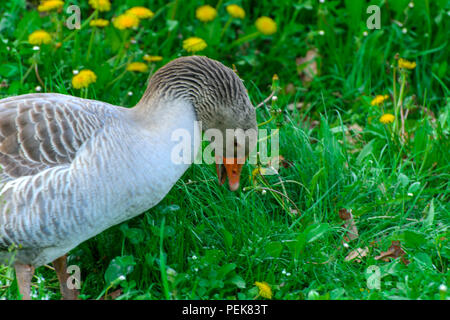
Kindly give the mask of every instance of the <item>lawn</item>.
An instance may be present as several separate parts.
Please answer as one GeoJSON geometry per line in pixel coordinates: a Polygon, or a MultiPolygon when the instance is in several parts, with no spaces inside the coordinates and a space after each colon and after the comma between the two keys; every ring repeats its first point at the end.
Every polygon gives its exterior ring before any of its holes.
{"type": "MultiPolygon", "coordinates": [[[[450,142],[449,50],[450,6],[449,1],[365,1],[361,0],[343,1],[243,1],[154,1],[134,0],[112,1],[110,6],[97,6],[95,1],[65,1],[63,7],[45,8],[39,1],[9,0],[0,6],[0,98],[35,92],[54,92],[95,99],[127,107],[135,106],[145,90],[149,76],[168,62],[180,56],[195,54],[209,56],[232,68],[242,79],[257,110],[259,129],[279,130],[279,166],[275,174],[267,175],[267,164],[243,166],[241,189],[235,192],[218,185],[214,165],[192,165],[161,203],[136,218],[103,232],[70,252],[69,263],[81,268],[81,299],[363,299],[449,299],[450,217],[449,212],[450,142]],[[77,8],[66,10],[71,5],[77,5],[81,14],[80,29],[69,28],[76,22],[77,8]],[[131,16],[120,16],[137,5],[147,7],[131,16]],[[87,84],[82,71],[92,71],[87,84]],[[98,19],[105,19],[109,25],[102,26],[98,19]]],[[[58,279],[49,265],[36,270],[32,290],[34,299],[60,299],[58,279]]],[[[13,267],[0,265],[0,299],[18,299],[19,295],[13,267]]]]}

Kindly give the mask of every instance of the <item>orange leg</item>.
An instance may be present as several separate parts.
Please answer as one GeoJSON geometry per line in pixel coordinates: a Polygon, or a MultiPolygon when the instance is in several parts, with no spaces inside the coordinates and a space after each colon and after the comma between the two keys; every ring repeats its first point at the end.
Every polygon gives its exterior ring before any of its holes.
{"type": "Polygon", "coordinates": [[[15,266],[16,277],[19,289],[19,291],[22,296],[22,300],[31,300],[31,282],[35,269],[33,266],[29,265],[22,264],[16,263],[15,266]]]}
{"type": "Polygon", "coordinates": [[[77,299],[79,294],[78,290],[74,289],[69,289],[67,285],[67,281],[69,277],[69,275],[67,272],[67,256],[65,255],[53,261],[52,263],[55,269],[60,285],[60,290],[62,297],[63,300],[75,300],[77,299]]]}

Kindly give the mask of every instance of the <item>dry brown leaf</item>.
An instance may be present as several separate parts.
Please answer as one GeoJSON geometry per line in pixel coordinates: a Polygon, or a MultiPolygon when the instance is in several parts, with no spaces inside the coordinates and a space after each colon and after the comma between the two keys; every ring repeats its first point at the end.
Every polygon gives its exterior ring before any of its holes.
{"type": "Polygon", "coordinates": [[[358,238],[359,236],[357,228],[352,215],[351,210],[348,210],[344,208],[343,208],[339,210],[339,215],[341,219],[345,221],[343,228],[347,230],[347,232],[345,236],[344,235],[344,240],[347,242],[358,238]]]}
{"type": "Polygon", "coordinates": [[[353,250],[345,257],[345,261],[351,261],[353,260],[358,263],[361,263],[361,258],[366,257],[370,248],[366,247],[364,249],[360,248],[353,250]]]}
{"type": "Polygon", "coordinates": [[[119,288],[119,289],[116,290],[109,293],[105,296],[99,299],[102,300],[114,300],[116,299],[122,294],[123,290],[119,288]]]}
{"type": "Polygon", "coordinates": [[[282,168],[280,167],[286,168],[291,167],[293,164],[289,161],[285,159],[282,155],[278,155],[280,156],[275,156],[270,159],[268,163],[268,166],[277,168],[275,167],[282,168]]]}
{"type": "Polygon", "coordinates": [[[316,48],[308,50],[305,57],[296,57],[296,61],[298,73],[304,85],[310,83],[317,74],[318,74],[318,70],[316,58],[318,57],[318,52],[316,48]]]}
{"type": "Polygon", "coordinates": [[[400,241],[392,241],[391,245],[387,251],[379,253],[381,254],[377,256],[376,255],[375,260],[381,260],[386,262],[390,262],[391,260],[396,258],[401,257],[401,262],[406,265],[407,265],[411,262],[405,258],[404,255],[406,254],[402,248],[401,247],[400,241]]]}

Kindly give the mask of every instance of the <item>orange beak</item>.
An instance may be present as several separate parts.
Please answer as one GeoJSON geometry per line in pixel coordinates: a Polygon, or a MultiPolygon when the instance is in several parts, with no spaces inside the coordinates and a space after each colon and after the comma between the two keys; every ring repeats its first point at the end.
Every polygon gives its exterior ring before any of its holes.
{"type": "Polygon", "coordinates": [[[219,184],[222,185],[224,184],[227,177],[228,177],[229,187],[231,191],[236,191],[239,187],[240,175],[245,159],[244,160],[236,158],[227,158],[223,157],[223,164],[219,163],[216,163],[216,168],[219,181],[219,184]]]}

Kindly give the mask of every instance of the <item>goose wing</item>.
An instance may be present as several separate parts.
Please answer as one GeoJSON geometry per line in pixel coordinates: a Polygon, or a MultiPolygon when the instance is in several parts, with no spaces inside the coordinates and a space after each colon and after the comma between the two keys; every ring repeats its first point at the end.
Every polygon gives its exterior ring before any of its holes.
{"type": "Polygon", "coordinates": [[[103,127],[105,121],[104,112],[110,105],[98,101],[82,99],[66,95],[50,93],[48,94],[30,94],[13,97],[0,100],[0,181],[6,181],[24,176],[34,175],[48,168],[71,163],[80,147],[98,130],[103,127]]]}

